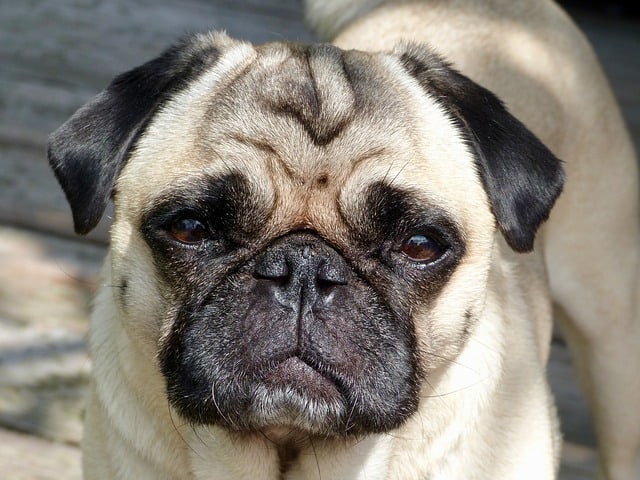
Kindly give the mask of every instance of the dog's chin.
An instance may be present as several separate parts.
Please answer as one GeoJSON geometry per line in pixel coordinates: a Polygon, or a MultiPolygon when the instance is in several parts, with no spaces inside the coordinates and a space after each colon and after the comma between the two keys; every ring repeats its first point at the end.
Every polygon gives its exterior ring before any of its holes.
{"type": "Polygon", "coordinates": [[[256,385],[248,412],[250,424],[258,430],[289,431],[302,431],[308,434],[334,435],[338,432],[344,432],[348,429],[344,422],[346,407],[345,399],[339,387],[335,382],[306,363],[296,355],[283,361],[267,372],[263,379],[256,385]]]}
{"type": "Polygon", "coordinates": [[[340,393],[335,383],[302,360],[297,356],[292,356],[277,365],[265,375],[263,382],[264,388],[269,391],[273,390],[280,391],[284,389],[289,391],[293,395],[299,395],[327,402],[331,402],[340,397],[340,393]]]}

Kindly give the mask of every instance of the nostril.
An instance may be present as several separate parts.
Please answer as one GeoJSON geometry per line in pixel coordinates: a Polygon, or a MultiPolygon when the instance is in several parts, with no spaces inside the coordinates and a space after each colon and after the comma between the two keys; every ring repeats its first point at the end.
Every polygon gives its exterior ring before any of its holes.
{"type": "Polygon", "coordinates": [[[256,261],[254,271],[254,275],[258,278],[273,280],[284,280],[288,278],[290,274],[290,270],[283,252],[271,251],[260,256],[256,261]]]}
{"type": "Polygon", "coordinates": [[[346,285],[348,282],[346,269],[341,265],[335,265],[333,262],[323,261],[318,269],[317,276],[318,285],[328,287],[335,285],[346,285]]]}

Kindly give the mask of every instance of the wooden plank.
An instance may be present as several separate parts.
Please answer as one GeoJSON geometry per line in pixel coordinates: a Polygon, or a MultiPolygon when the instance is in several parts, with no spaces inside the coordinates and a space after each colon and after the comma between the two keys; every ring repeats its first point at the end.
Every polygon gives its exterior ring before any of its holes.
{"type": "Polygon", "coordinates": [[[0,428],[0,478],[7,480],[57,480],[61,479],[70,480],[78,480],[82,479],[81,472],[80,448],[47,441],[33,436],[22,434],[0,428]]]}
{"type": "Polygon", "coordinates": [[[69,443],[79,443],[82,427],[82,408],[90,367],[86,342],[90,299],[98,284],[97,275],[105,253],[104,248],[0,226],[0,336],[0,425],[69,443]]]}
{"type": "MultiPolygon", "coordinates": [[[[71,212],[64,195],[47,163],[44,147],[39,148],[21,145],[8,145],[0,150],[0,223],[8,224],[38,231],[55,233],[70,238],[77,238],[74,233],[71,212]]],[[[90,233],[86,238],[90,240],[106,243],[110,221],[109,211],[96,230],[90,233]]],[[[30,134],[24,133],[22,138],[28,138],[30,134]]]]}

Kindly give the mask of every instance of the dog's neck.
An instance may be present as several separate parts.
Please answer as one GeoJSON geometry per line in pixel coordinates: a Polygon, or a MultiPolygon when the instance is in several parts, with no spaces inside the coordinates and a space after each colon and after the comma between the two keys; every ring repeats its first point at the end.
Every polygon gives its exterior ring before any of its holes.
{"type": "Polygon", "coordinates": [[[284,477],[287,473],[297,461],[299,457],[301,449],[297,445],[293,444],[288,444],[284,445],[277,445],[279,466],[281,473],[284,477]]]}
{"type": "Polygon", "coordinates": [[[313,440],[309,435],[289,429],[277,429],[264,432],[261,433],[276,450],[279,468],[282,478],[286,478],[287,474],[292,470],[299,461],[301,452],[314,449],[313,440]]]}
{"type": "Polygon", "coordinates": [[[210,479],[214,471],[216,480],[228,480],[240,478],[258,478],[268,480],[296,480],[322,478],[324,480],[355,479],[364,478],[376,480],[383,480],[386,476],[390,452],[390,437],[384,435],[378,436],[370,436],[360,440],[330,439],[314,439],[298,434],[285,437],[273,434],[273,432],[244,435],[232,434],[216,427],[194,428],[191,435],[184,431],[185,439],[189,444],[191,465],[195,479],[210,479]]]}

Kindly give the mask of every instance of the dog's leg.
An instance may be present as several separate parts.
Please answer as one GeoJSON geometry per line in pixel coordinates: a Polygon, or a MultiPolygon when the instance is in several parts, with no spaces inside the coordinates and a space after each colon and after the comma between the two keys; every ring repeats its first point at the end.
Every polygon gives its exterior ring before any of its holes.
{"type": "Polygon", "coordinates": [[[578,373],[593,410],[600,447],[602,477],[608,480],[640,480],[640,236],[637,171],[635,156],[622,123],[614,112],[607,112],[612,122],[599,145],[587,142],[573,143],[578,152],[574,151],[565,191],[552,214],[545,236],[546,255],[554,298],[566,315],[561,322],[574,358],[578,373]]]}

